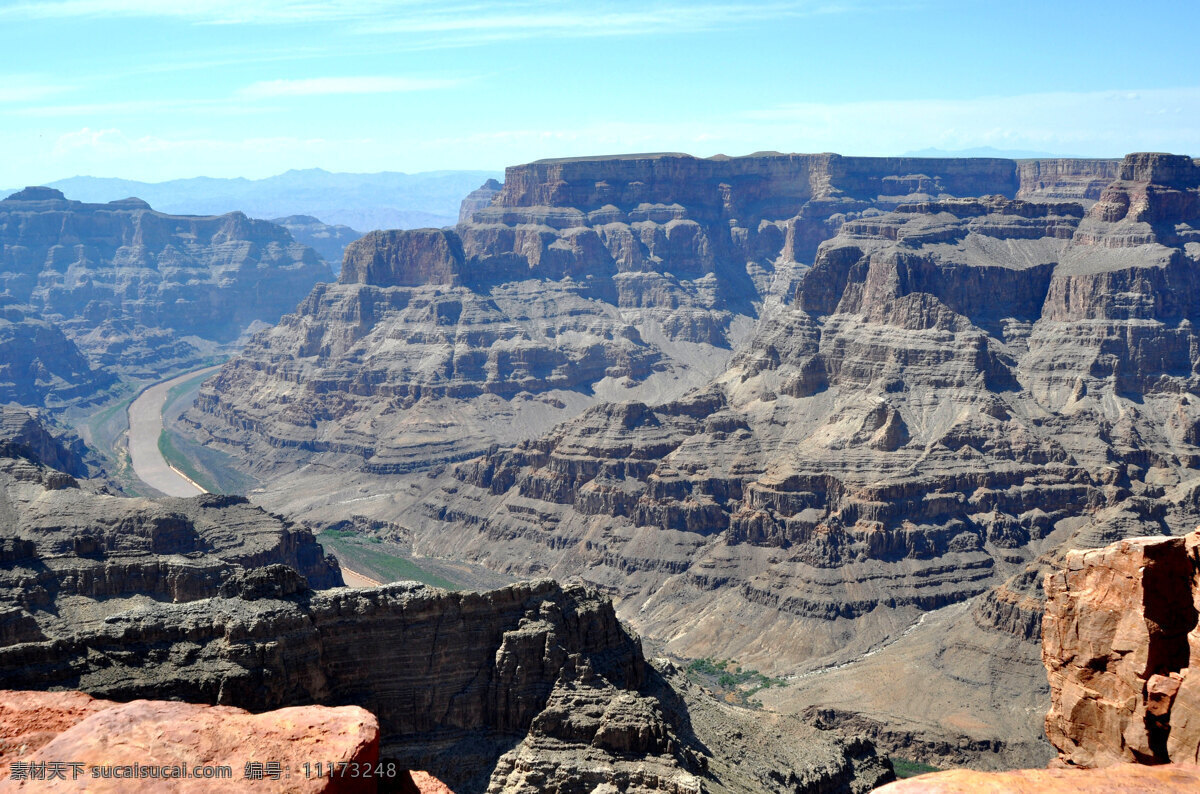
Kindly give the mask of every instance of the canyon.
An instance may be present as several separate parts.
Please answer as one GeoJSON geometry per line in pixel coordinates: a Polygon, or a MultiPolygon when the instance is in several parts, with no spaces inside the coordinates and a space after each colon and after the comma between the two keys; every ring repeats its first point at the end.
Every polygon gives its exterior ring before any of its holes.
{"type": "MultiPolygon", "coordinates": [[[[0,688],[14,690],[68,689],[128,705],[88,703],[76,709],[85,726],[135,749],[156,734],[169,758],[207,740],[194,734],[237,719],[247,741],[269,744],[280,730],[313,742],[335,730],[339,717],[303,708],[272,716],[273,710],[307,706],[353,707],[377,729],[375,752],[400,768],[430,771],[460,792],[593,791],[599,784],[637,792],[866,791],[893,776],[890,767],[864,739],[847,740],[783,716],[768,720],[716,701],[666,661],[647,662],[638,639],[620,624],[607,597],[588,587],[538,580],[487,592],[448,592],[409,582],[362,590],[344,587],[339,567],[306,530],[229,495],[137,500],[115,494],[30,413],[9,407],[0,428],[0,688]],[[150,704],[147,699],[220,706],[150,704]]],[[[42,748],[0,746],[0,762],[36,761],[56,746],[70,749],[83,762],[101,763],[92,732],[68,731],[42,748]]],[[[30,697],[9,692],[0,698],[0,712],[10,711],[30,697]]],[[[245,758],[245,749],[233,742],[212,763],[245,758]]],[[[109,753],[107,764],[127,758],[109,753]]]]}
{"type": "Polygon", "coordinates": [[[368,535],[382,521],[420,557],[464,559],[513,576],[577,577],[606,593],[651,646],[681,658],[728,658],[789,681],[762,694],[767,707],[872,740],[910,758],[993,767],[1042,764],[1052,755],[1040,725],[1047,691],[1039,650],[1042,576],[1067,547],[1096,547],[1127,536],[1188,531],[1197,523],[1195,381],[1200,170],[1189,156],[1135,153],[1122,161],[876,158],[765,154],[707,160],[672,154],[543,161],[511,168],[485,207],[480,196],[453,229],[372,233],[349,245],[338,284],[319,286],[275,327],[260,334],[205,387],[187,419],[197,440],[238,455],[255,475],[272,482],[255,501],[317,527],[348,519],[368,535]]]}

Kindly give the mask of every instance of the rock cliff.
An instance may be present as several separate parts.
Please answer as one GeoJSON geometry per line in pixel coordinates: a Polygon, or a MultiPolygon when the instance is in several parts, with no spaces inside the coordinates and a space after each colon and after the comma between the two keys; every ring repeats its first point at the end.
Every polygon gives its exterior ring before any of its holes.
{"type": "MultiPolygon", "coordinates": [[[[895,159],[765,153],[741,158],[700,158],[668,154],[544,161],[508,169],[504,185],[486,185],[466,202],[462,221],[455,229],[375,232],[348,247],[339,284],[319,286],[276,327],[258,336],[204,390],[190,419],[200,439],[252,458],[260,476],[314,462],[382,474],[421,470],[481,453],[491,442],[509,443],[538,434],[600,400],[668,401],[716,376],[764,309],[791,295],[801,272],[811,265],[819,243],[833,236],[844,222],[908,203],[984,194],[1014,195],[1023,187],[1016,163],[1007,160],[895,159]]],[[[1052,195],[1054,187],[1031,183],[1030,190],[1052,195]]],[[[1079,168],[1063,162],[1057,172],[1073,176],[1079,168]]]]}
{"type": "Polygon", "coordinates": [[[490,205],[494,196],[499,192],[502,186],[496,179],[488,179],[485,183],[466,196],[461,203],[458,219],[459,224],[467,223],[471,221],[475,212],[490,205]]]}
{"type": "Polygon", "coordinates": [[[1044,762],[1051,754],[1038,722],[1045,685],[1038,653],[1041,577],[1066,542],[1089,547],[1153,528],[1183,531],[1199,519],[1192,410],[1197,354],[1195,178],[1189,158],[1136,154],[1123,161],[919,160],[765,154],[704,160],[673,154],[547,161],[509,169],[500,192],[455,229],[378,233],[352,246],[340,284],[320,289],[207,385],[191,418],[203,440],[247,452],[270,475],[305,468],[261,499],[333,521],[341,502],[375,500],[354,510],[402,526],[417,554],[464,558],[513,575],[579,576],[615,597],[620,614],[673,654],[730,658],[795,680],[763,695],[771,705],[872,735],[891,750],[993,766],[1044,762]],[[330,496],[320,505],[314,476],[330,496]]]}
{"type": "MultiPolygon", "coordinates": [[[[1149,531],[1187,531],[1197,521],[1191,408],[1197,388],[1196,277],[1200,256],[1194,232],[1200,187],[1190,158],[1132,154],[1092,206],[996,197],[915,201],[845,221],[800,276],[791,304],[770,315],[713,384],[671,401],[599,405],[547,434],[457,465],[453,481],[425,495],[402,521],[413,529],[418,553],[467,557],[512,574],[578,575],[613,592],[623,616],[670,650],[688,656],[726,655],[778,673],[848,663],[846,677],[871,666],[883,647],[913,676],[913,689],[890,687],[888,675],[863,675],[879,688],[835,684],[841,674],[800,678],[791,699],[843,713],[829,723],[905,725],[896,712],[921,714],[896,734],[896,746],[920,744],[912,735],[965,747],[1015,748],[1007,763],[1043,762],[1036,703],[1045,695],[1037,655],[1041,574],[1062,545],[1093,546],[1149,531]],[[954,710],[915,703],[932,665],[963,691],[954,710]],[[936,609],[940,618],[918,626],[920,616],[936,609]]],[[[538,191],[507,180],[505,189],[536,196],[538,191]]]]}
{"type": "MultiPolygon", "coordinates": [[[[167,699],[261,711],[314,704],[367,707],[378,716],[384,758],[404,769],[429,769],[461,793],[559,791],[583,794],[603,785],[634,792],[864,792],[892,776],[890,768],[864,739],[844,740],[790,719],[763,721],[751,713],[714,702],[667,663],[647,664],[639,641],[618,622],[610,601],[593,589],[541,580],[485,593],[450,593],[409,582],[360,591],[342,587],[338,568],[309,534],[232,496],[152,500],[112,497],[103,486],[47,466],[48,460],[72,465],[70,450],[14,411],[0,425],[0,689],[75,689],[111,700],[167,699]]],[[[157,706],[140,701],[87,716],[93,704],[71,706],[83,722],[30,755],[29,761],[58,760],[57,751],[86,763],[99,763],[94,736],[108,737],[139,758],[177,759],[228,736],[210,724],[214,715],[240,721],[239,736],[275,733],[280,740],[310,741],[331,729],[306,710],[254,717],[181,704],[157,706]]],[[[224,744],[225,759],[251,760],[224,744]]],[[[295,752],[262,760],[304,761],[295,752]]],[[[134,757],[110,754],[106,763],[121,763],[134,757]]]]}
{"type": "Polygon", "coordinates": [[[56,324],[94,364],[115,371],[146,376],[200,359],[215,345],[233,341],[254,322],[274,322],[318,281],[329,279],[330,272],[313,251],[295,242],[286,231],[268,222],[251,220],[240,213],[210,217],[165,215],[136,198],[95,205],[67,200],[61,192],[48,188],[28,188],[0,201],[0,292],[32,308],[39,318],[56,324]]]}
{"type": "Polygon", "coordinates": [[[1027,769],[991,773],[956,770],[929,774],[888,784],[876,790],[880,794],[1046,794],[1122,794],[1135,791],[1141,794],[1174,794],[1200,787],[1200,766],[1169,764],[1158,766],[1140,766],[1130,765],[1102,770],[1052,769],[1027,769]]]}
{"type": "Polygon", "coordinates": [[[326,224],[317,218],[307,215],[291,215],[286,217],[273,219],[269,222],[287,229],[297,243],[308,246],[318,253],[330,267],[334,277],[339,274],[346,245],[361,237],[363,233],[342,224],[326,224]]]}
{"type": "Polygon", "coordinates": [[[39,317],[31,307],[18,303],[8,295],[0,294],[0,402],[54,408],[100,395],[116,381],[113,374],[104,370],[94,369],[72,341],[66,337],[59,326],[39,317]]]}
{"type": "Polygon", "coordinates": [[[1046,576],[1047,607],[1044,621],[1043,656],[1049,675],[1052,708],[1046,718],[1046,732],[1065,763],[1091,767],[1131,762],[1152,764],[1200,762],[1200,684],[1193,671],[1200,668],[1200,630],[1196,627],[1200,604],[1200,531],[1184,537],[1150,537],[1125,540],[1098,550],[1069,552],[1063,565],[1046,576]]]}
{"type": "Polygon", "coordinates": [[[714,705],[689,710],[686,687],[675,688],[642,658],[639,644],[620,626],[608,600],[580,586],[564,588],[549,581],[522,584],[487,593],[448,593],[412,583],[365,590],[309,591],[293,569],[270,565],[228,580],[219,597],[183,603],[153,603],[109,615],[101,624],[60,628],[53,636],[0,647],[0,678],[7,687],[73,687],[108,698],[164,697],[266,710],[294,704],[364,705],[380,719],[382,756],[405,768],[427,769],[459,791],[539,791],[588,792],[603,784],[641,792],[760,791],[866,791],[891,775],[868,743],[843,741],[803,726],[778,734],[776,747],[756,747],[738,738],[755,723],[753,717],[714,705]]]}
{"type": "Polygon", "coordinates": [[[0,643],[41,641],[68,626],[80,630],[103,622],[107,615],[141,603],[185,601],[215,596],[224,582],[240,572],[269,564],[287,564],[304,574],[315,588],[342,585],[340,571],[308,532],[248,504],[244,498],[208,495],[190,499],[154,500],[116,496],[102,482],[86,479],[88,471],[78,449],[50,435],[31,413],[6,408],[0,416],[0,604],[0,643]]]}

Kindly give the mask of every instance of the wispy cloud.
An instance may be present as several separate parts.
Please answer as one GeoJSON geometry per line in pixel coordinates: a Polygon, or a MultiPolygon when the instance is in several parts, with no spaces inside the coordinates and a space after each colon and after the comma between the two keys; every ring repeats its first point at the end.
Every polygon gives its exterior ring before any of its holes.
{"type": "Polygon", "coordinates": [[[170,18],[201,23],[220,24],[253,24],[323,22],[349,19],[356,19],[383,12],[396,4],[381,0],[260,0],[255,3],[240,0],[116,0],[29,0],[0,7],[0,18],[32,19],[103,18],[170,18]]]}
{"type": "Polygon", "coordinates": [[[835,10],[837,6],[807,2],[738,3],[652,3],[629,6],[599,3],[517,3],[472,5],[448,4],[434,11],[419,11],[395,15],[372,24],[364,32],[428,34],[433,33],[481,33],[498,37],[552,35],[579,37],[659,33],[675,31],[696,31],[775,18],[799,16],[835,10]]]}
{"type": "Polygon", "coordinates": [[[517,3],[498,0],[295,0],[171,0],[26,0],[0,7],[0,19],[165,18],[200,24],[291,24],[349,22],[362,34],[397,34],[434,39],[448,46],[551,35],[576,38],[710,30],[762,21],[862,10],[865,0],[779,0],[757,3],[744,0],[696,0],[690,3],[677,0],[604,0],[596,3],[579,0],[526,0],[517,3]]]}
{"type": "Polygon", "coordinates": [[[0,103],[16,103],[35,102],[70,91],[71,87],[48,81],[43,78],[33,75],[0,75],[0,103]]]}
{"type": "Polygon", "coordinates": [[[376,94],[445,89],[461,84],[464,80],[449,78],[419,78],[399,76],[358,76],[354,77],[328,77],[297,79],[284,79],[256,82],[238,91],[239,96],[247,98],[302,97],[323,95],[376,94]]]}
{"type": "Polygon", "coordinates": [[[208,115],[219,114],[269,113],[273,108],[230,99],[164,99],[160,100],[135,100],[108,102],[59,104],[48,105],[42,104],[18,108],[11,111],[11,115],[30,118],[111,117],[123,117],[153,115],[201,113],[208,115]]]}

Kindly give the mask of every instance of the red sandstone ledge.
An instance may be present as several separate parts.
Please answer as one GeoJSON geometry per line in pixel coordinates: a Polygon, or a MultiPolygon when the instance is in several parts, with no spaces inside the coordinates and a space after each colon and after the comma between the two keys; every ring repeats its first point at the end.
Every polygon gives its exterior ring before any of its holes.
{"type": "MultiPolygon", "coordinates": [[[[141,700],[123,704],[94,698],[79,692],[32,692],[0,691],[0,791],[179,792],[331,792],[355,794],[377,791],[377,778],[317,777],[317,762],[327,771],[330,763],[357,765],[348,768],[379,770],[379,725],[374,715],[359,707],[296,706],[256,715],[233,707],[141,700]],[[150,777],[152,767],[176,775],[180,770],[214,777],[150,777]]],[[[427,774],[399,772],[391,784],[403,790],[423,794],[453,794],[444,784],[427,774]]]]}
{"type": "Polygon", "coordinates": [[[1200,766],[1179,764],[1152,766],[1133,764],[1122,764],[1102,769],[1039,769],[1002,772],[980,772],[969,770],[955,770],[933,773],[891,783],[875,790],[875,794],[1131,794],[1164,794],[1200,790],[1200,766]]]}

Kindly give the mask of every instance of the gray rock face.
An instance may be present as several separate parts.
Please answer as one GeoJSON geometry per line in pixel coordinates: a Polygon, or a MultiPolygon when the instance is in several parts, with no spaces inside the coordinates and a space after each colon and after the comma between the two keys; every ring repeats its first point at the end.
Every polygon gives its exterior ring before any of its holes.
{"type": "Polygon", "coordinates": [[[335,277],[339,274],[344,253],[346,246],[364,235],[346,225],[327,224],[314,217],[307,215],[292,215],[271,220],[270,222],[287,229],[296,241],[313,249],[328,263],[335,277]]]}
{"type": "Polygon", "coordinates": [[[484,184],[467,195],[461,203],[458,220],[460,225],[471,221],[475,212],[485,208],[490,205],[495,195],[501,191],[502,184],[494,179],[488,179],[484,184]]]}
{"type": "MultiPolygon", "coordinates": [[[[915,202],[845,222],[802,274],[791,305],[771,316],[713,385],[672,402],[598,406],[548,434],[459,465],[453,482],[423,499],[423,518],[407,517],[420,554],[457,554],[510,573],[575,574],[610,590],[635,627],[688,656],[723,655],[778,671],[849,662],[896,641],[895,659],[918,666],[907,680],[926,687],[932,674],[973,682],[988,667],[979,685],[1005,697],[973,696],[970,719],[994,720],[991,730],[940,714],[913,715],[930,746],[960,737],[995,754],[998,740],[1035,757],[1044,682],[1037,670],[1038,585],[1046,560],[1065,545],[1097,546],[1128,535],[1189,531],[1200,519],[1195,496],[1200,434],[1193,432],[1200,368],[1196,274],[1200,271],[1200,179],[1190,158],[1131,154],[1093,205],[1033,203],[999,197],[915,202]],[[943,637],[924,648],[899,641],[922,613],[969,602],[943,637]]],[[[898,664],[892,678],[824,702],[827,709],[870,712],[896,735],[914,732],[895,719],[905,695],[884,691],[904,676],[898,664]]]]}
{"type": "Polygon", "coordinates": [[[327,558],[311,534],[248,504],[244,498],[208,495],[190,499],[137,499],[115,496],[99,481],[85,479],[88,472],[77,445],[69,445],[51,435],[32,413],[6,408],[0,415],[0,614],[0,635],[7,642],[41,641],[67,629],[85,631],[104,622],[105,616],[141,603],[187,601],[214,596],[223,583],[242,571],[278,562],[296,569],[316,588],[342,584],[338,564],[327,558]]]}
{"type": "Polygon", "coordinates": [[[287,470],[312,460],[379,473],[412,471],[475,455],[491,444],[531,437],[602,399],[670,400],[717,375],[764,306],[791,295],[798,275],[811,263],[817,247],[848,219],[865,218],[901,202],[991,193],[1014,195],[1022,186],[1013,161],[846,158],[835,155],[766,155],[701,160],[684,155],[643,155],[541,162],[510,168],[502,187],[455,229],[375,232],[349,246],[339,284],[319,287],[277,327],[260,335],[204,389],[190,419],[202,440],[252,454],[259,474],[287,470]]]}
{"type": "Polygon", "coordinates": [[[206,389],[193,418],[206,438],[248,451],[277,473],[305,461],[384,475],[460,460],[449,478],[410,487],[417,495],[370,514],[403,525],[417,554],[465,558],[511,575],[579,576],[615,597],[619,614],[674,653],[736,659],[761,670],[802,676],[772,696],[777,707],[823,714],[830,724],[861,726],[930,758],[958,746],[962,762],[1037,765],[1050,757],[1038,724],[1045,684],[1036,646],[1040,574],[1062,544],[1096,545],[1127,534],[1186,529],[1200,518],[1190,406],[1196,399],[1196,187],[1190,159],[1138,154],[1124,161],[932,161],[774,155],[708,160],[663,155],[542,162],[509,170],[500,193],[457,228],[360,240],[340,285],[317,291],[275,330],[261,336],[206,389]],[[624,354],[630,387],[617,390],[600,364],[624,354]],[[931,687],[954,693],[958,709],[920,697],[931,687]],[[595,360],[580,355],[580,339],[603,339],[595,360]],[[676,388],[659,388],[658,374],[677,374],[676,388]],[[760,323],[744,345],[738,322],[760,323]],[[721,371],[699,378],[705,359],[721,371]]]}
{"type": "Polygon", "coordinates": [[[683,696],[643,659],[639,645],[619,624],[609,602],[591,590],[541,580],[485,593],[449,593],[414,584],[396,584],[370,590],[309,591],[291,568],[270,565],[229,580],[220,597],[179,604],[159,603],[110,615],[101,625],[59,632],[52,637],[0,647],[0,678],[6,687],[68,686],[109,698],[171,697],[262,710],[309,703],[362,705],[380,718],[382,755],[405,767],[429,770],[461,791],[529,792],[547,789],[583,793],[604,782],[640,792],[827,791],[865,792],[891,774],[866,742],[845,742],[801,725],[773,748],[753,747],[736,761],[721,744],[711,748],[698,739],[752,726],[750,716],[707,703],[692,710],[704,723],[692,726],[688,700],[703,701],[703,696],[678,681],[683,696]]]}
{"type": "Polygon", "coordinates": [[[8,295],[0,294],[0,403],[17,403],[22,405],[56,407],[69,403],[83,401],[104,391],[116,381],[111,373],[93,368],[72,341],[65,336],[59,326],[39,317],[31,307],[19,303],[8,295]]]}
{"type": "Polygon", "coordinates": [[[377,714],[384,757],[404,768],[431,769],[461,792],[590,792],[605,784],[636,792],[865,792],[892,777],[891,769],[865,740],[846,741],[798,723],[781,724],[770,747],[742,738],[764,729],[755,715],[717,704],[668,666],[647,665],[639,641],[618,622],[610,601],[594,590],[542,580],[484,593],[449,593],[409,582],[360,591],[343,588],[336,561],[325,557],[311,535],[232,496],[152,500],[112,497],[103,487],[47,465],[82,466],[30,413],[5,409],[0,424],[0,689],[71,688],[114,699],[157,698],[239,706],[254,711],[312,703],[362,705],[377,714]]]}
{"type": "Polygon", "coordinates": [[[253,321],[273,322],[320,280],[329,278],[329,270],[311,250],[295,242],[285,230],[264,221],[253,221],[238,213],[212,217],[172,216],[152,211],[146,203],[134,198],[100,205],[66,200],[60,192],[46,188],[28,188],[0,202],[0,291],[31,307],[38,316],[57,325],[94,362],[110,370],[146,375],[198,359],[204,346],[234,341],[253,321]]]}
{"type": "Polygon", "coordinates": [[[42,423],[37,410],[0,406],[0,457],[12,459],[22,458],[48,467],[75,477],[89,477],[90,471],[85,460],[86,450],[81,440],[54,435],[42,423]]]}

